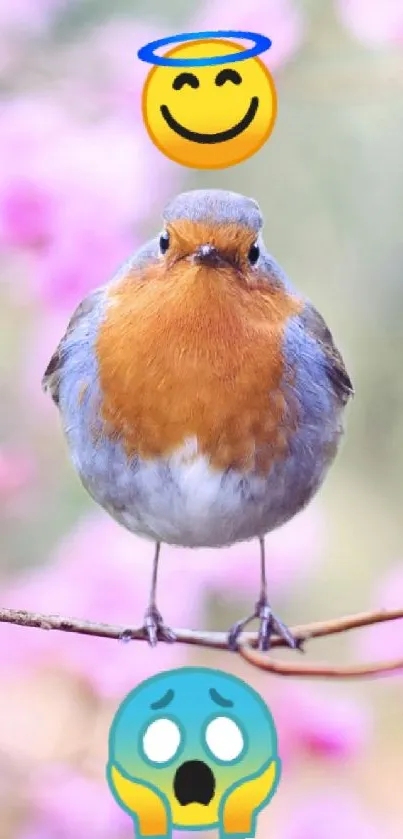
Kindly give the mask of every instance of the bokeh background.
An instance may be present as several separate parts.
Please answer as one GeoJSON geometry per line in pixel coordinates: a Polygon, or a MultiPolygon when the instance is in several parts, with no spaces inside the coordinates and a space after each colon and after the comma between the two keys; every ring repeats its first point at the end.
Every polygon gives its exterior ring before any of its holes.
{"type": "MultiPolygon", "coordinates": [[[[403,412],[403,274],[403,0],[219,0],[160,0],[4,0],[0,12],[0,605],[121,623],[140,622],[151,572],[152,546],[123,531],[88,499],[70,465],[55,409],[39,388],[42,372],[71,312],[85,293],[107,279],[128,253],[158,228],[165,199],[184,188],[206,186],[238,189],[258,199],[266,216],[265,242],[296,283],[325,315],[345,356],[357,393],[350,410],[346,443],[318,499],[303,514],[267,540],[271,598],[279,614],[290,624],[376,607],[403,604],[402,526],[403,412]],[[274,42],[265,59],[274,76],[279,96],[278,120],[270,141],[251,161],[221,172],[195,172],[170,163],[152,147],[141,121],[140,92],[148,68],[136,59],[136,49],[148,40],[181,31],[225,27],[264,31],[274,42]]],[[[122,643],[2,625],[0,629],[0,839],[130,839],[133,826],[111,797],[104,779],[109,724],[125,693],[147,675],[187,663],[204,663],[237,673],[254,685],[270,704],[278,726],[284,773],[276,798],[259,819],[258,836],[280,839],[397,839],[402,836],[403,689],[400,676],[363,683],[297,682],[261,674],[229,655],[161,645],[152,652],[143,643],[122,643]]],[[[254,602],[258,581],[258,545],[250,543],[222,552],[163,549],[160,606],[171,625],[225,629],[254,602]]],[[[403,627],[390,626],[311,644],[307,654],[332,661],[376,659],[403,653],[403,627]]]]}

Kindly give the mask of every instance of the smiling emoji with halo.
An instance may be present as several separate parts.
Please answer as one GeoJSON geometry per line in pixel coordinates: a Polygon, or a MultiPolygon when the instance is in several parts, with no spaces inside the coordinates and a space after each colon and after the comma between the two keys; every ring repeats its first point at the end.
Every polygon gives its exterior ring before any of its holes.
{"type": "MultiPolygon", "coordinates": [[[[273,80],[264,63],[258,57],[247,57],[252,53],[234,41],[220,38],[200,38],[187,35],[188,41],[172,48],[150,72],[144,85],[142,103],[143,118],[150,137],[159,150],[170,159],[184,166],[202,169],[225,168],[242,162],[257,152],[268,139],[274,126],[277,110],[277,97],[273,80]],[[162,63],[164,59],[171,62],[168,67],[162,63]]],[[[179,37],[153,43],[160,44],[178,40],[179,37]]],[[[149,51],[145,60],[151,60],[149,51]]],[[[241,33],[244,37],[254,33],[241,33]]]]}
{"type": "Polygon", "coordinates": [[[202,667],[185,667],[161,673],[143,682],[127,696],[116,713],[110,730],[107,775],[109,787],[118,805],[133,819],[136,838],[172,839],[172,829],[198,830],[218,828],[219,839],[238,839],[255,836],[258,814],[270,801],[278,785],[281,769],[275,725],[268,707],[256,691],[239,678],[221,671],[202,667]]]}

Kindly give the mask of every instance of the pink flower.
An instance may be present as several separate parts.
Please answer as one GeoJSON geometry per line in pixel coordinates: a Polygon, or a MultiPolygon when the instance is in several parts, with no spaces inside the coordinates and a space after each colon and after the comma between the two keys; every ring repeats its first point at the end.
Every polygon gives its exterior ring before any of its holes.
{"type": "Polygon", "coordinates": [[[82,775],[65,766],[55,765],[33,775],[32,783],[29,789],[29,801],[30,807],[29,822],[19,834],[18,839],[57,839],[74,839],[79,836],[87,835],[94,839],[109,839],[113,836],[118,839],[132,835],[133,827],[130,818],[116,803],[107,785],[106,780],[102,782],[82,775]]]}
{"type": "Polygon", "coordinates": [[[214,0],[208,0],[204,7],[193,19],[190,29],[194,31],[228,29],[248,30],[266,34],[272,41],[272,45],[268,52],[263,53],[260,57],[268,66],[272,70],[276,70],[293,57],[300,45],[303,33],[303,24],[301,12],[293,0],[250,0],[242,4],[228,0],[218,3],[214,0]]]}
{"type": "Polygon", "coordinates": [[[3,447],[0,451],[0,508],[2,512],[18,512],[26,491],[31,488],[36,474],[36,465],[32,455],[25,451],[3,447]]]}
{"type": "Polygon", "coordinates": [[[164,175],[169,168],[165,159],[151,144],[142,125],[134,125],[127,120],[108,117],[96,122],[80,122],[56,104],[50,104],[38,98],[19,101],[4,108],[0,120],[0,156],[3,162],[0,178],[0,239],[7,248],[24,248],[33,254],[31,291],[47,303],[67,310],[76,305],[87,291],[108,280],[123,260],[129,256],[140,241],[139,230],[145,223],[157,203],[159,212],[167,197],[172,178],[164,175]]]}
{"type": "Polygon", "coordinates": [[[30,485],[34,475],[34,462],[32,456],[25,452],[4,448],[0,450],[0,502],[2,502],[25,487],[30,485]]]}
{"type": "Polygon", "coordinates": [[[283,759],[303,755],[345,761],[357,754],[365,745],[368,739],[370,727],[369,710],[355,699],[335,693],[334,687],[330,690],[307,684],[296,684],[292,686],[281,684],[273,696],[266,696],[273,712],[279,735],[280,753],[283,759]]]}
{"type": "Polygon", "coordinates": [[[0,116],[0,152],[3,163],[0,174],[0,235],[4,245],[15,247],[34,247],[45,244],[50,238],[54,229],[53,220],[52,189],[46,178],[46,170],[49,165],[49,150],[57,146],[58,138],[67,132],[68,121],[60,108],[43,99],[25,99],[12,101],[3,106],[0,116]]]}
{"type": "MultiPolygon", "coordinates": [[[[17,100],[3,108],[0,121],[0,149],[5,162],[2,168],[0,187],[1,207],[7,195],[10,200],[15,194],[10,190],[19,188],[15,195],[17,210],[19,200],[23,209],[24,185],[27,192],[26,199],[34,202],[35,212],[39,207],[39,195],[45,201],[53,198],[55,211],[49,214],[54,221],[46,226],[45,231],[50,237],[57,231],[61,222],[85,221],[91,210],[91,219],[97,228],[105,231],[110,220],[121,226],[144,220],[155,206],[155,188],[165,195],[161,176],[169,173],[165,158],[156,153],[140,126],[134,127],[125,120],[110,115],[97,122],[79,121],[56,103],[39,98],[17,100]]],[[[12,223],[7,226],[2,210],[3,235],[12,234],[16,223],[15,212],[8,214],[12,223]]],[[[17,238],[18,244],[31,244],[23,238],[17,238]]],[[[172,181],[168,176],[167,185],[172,181]]]]}
{"type": "MultiPolygon", "coordinates": [[[[152,543],[138,538],[120,528],[101,513],[83,521],[61,544],[51,564],[24,576],[2,595],[1,600],[5,606],[122,625],[140,624],[147,604],[154,548],[152,543]]],[[[1,667],[11,673],[18,667],[27,668],[44,664],[63,668],[82,677],[98,694],[106,696],[121,696],[141,680],[159,671],[180,665],[187,658],[184,646],[161,644],[154,651],[144,642],[123,643],[107,639],[8,626],[1,635],[1,667]]],[[[174,549],[164,548],[161,569],[158,603],[167,623],[182,626],[202,626],[202,600],[200,588],[193,585],[189,575],[183,573],[184,566],[176,557],[174,549]]]]}
{"type": "MultiPolygon", "coordinates": [[[[17,839],[73,839],[86,835],[92,839],[130,839],[133,835],[133,823],[131,819],[115,801],[105,780],[101,781],[86,776],[63,765],[52,765],[34,776],[28,793],[29,821],[18,834],[17,839]]],[[[194,832],[182,831],[174,831],[174,839],[192,839],[194,832]]]]}
{"type": "Polygon", "coordinates": [[[72,312],[84,296],[113,276],[118,268],[134,250],[134,239],[119,229],[112,229],[109,225],[105,231],[88,223],[87,229],[84,222],[72,222],[56,237],[49,249],[37,263],[36,282],[39,294],[46,306],[55,309],[59,307],[72,312]]]}
{"type": "Polygon", "coordinates": [[[13,247],[21,247],[36,248],[47,244],[52,228],[52,217],[55,209],[51,194],[45,196],[44,191],[38,183],[26,176],[15,180],[12,186],[6,187],[3,195],[2,218],[3,238],[13,247]]]}
{"type": "Polygon", "coordinates": [[[321,788],[316,794],[306,799],[290,809],[288,818],[282,829],[277,832],[278,839],[338,839],[342,837],[346,839],[387,839],[392,839],[384,820],[378,819],[369,810],[365,809],[351,793],[342,789],[337,790],[321,788]]]}
{"type": "MultiPolygon", "coordinates": [[[[357,656],[367,661],[375,662],[390,659],[403,658],[403,619],[378,624],[362,629],[357,637],[355,647],[357,656]]],[[[390,570],[378,586],[373,599],[373,609],[398,609],[402,607],[403,601],[403,568],[401,563],[390,570]]]]}
{"type": "MultiPolygon", "coordinates": [[[[273,599],[280,597],[301,581],[308,585],[309,577],[316,572],[323,551],[324,533],[324,523],[320,509],[317,504],[313,504],[285,525],[267,536],[265,542],[269,598],[273,599]]],[[[224,597],[241,597],[254,603],[258,596],[260,580],[260,549],[258,539],[248,542],[240,543],[228,548],[196,551],[194,562],[200,564],[200,574],[207,588],[224,597]]]]}
{"type": "Polygon", "coordinates": [[[342,22],[357,38],[370,46],[375,46],[385,44],[403,44],[403,5],[402,0],[337,0],[337,5],[342,22]]]}
{"type": "MultiPolygon", "coordinates": [[[[139,48],[149,42],[165,36],[161,26],[150,26],[132,18],[124,19],[120,18],[107,20],[91,31],[89,36],[88,47],[91,53],[91,75],[88,71],[87,51],[83,51],[80,45],[76,51],[72,48],[81,79],[85,79],[89,95],[100,107],[109,109],[116,115],[121,114],[138,126],[142,124],[141,102],[143,86],[152,66],[139,60],[137,54],[139,48]]],[[[156,164],[158,152],[154,155],[156,164]]]]}

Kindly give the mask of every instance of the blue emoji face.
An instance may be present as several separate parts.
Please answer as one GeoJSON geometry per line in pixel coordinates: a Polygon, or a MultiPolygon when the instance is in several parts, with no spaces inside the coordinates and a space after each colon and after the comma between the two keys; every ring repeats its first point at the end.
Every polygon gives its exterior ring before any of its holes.
{"type": "Polygon", "coordinates": [[[277,752],[277,736],[271,713],[259,694],[238,678],[214,669],[189,667],[163,673],[144,682],[128,695],[118,710],[111,727],[109,743],[108,782],[115,799],[134,818],[136,837],[171,837],[173,828],[202,829],[219,827],[221,838],[232,836],[255,836],[256,815],[271,799],[280,778],[280,762],[277,752]]]}

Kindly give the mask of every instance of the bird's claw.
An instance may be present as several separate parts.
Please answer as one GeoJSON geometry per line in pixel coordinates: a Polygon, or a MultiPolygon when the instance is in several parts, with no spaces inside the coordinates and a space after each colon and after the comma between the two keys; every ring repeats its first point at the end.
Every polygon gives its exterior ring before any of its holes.
{"type": "Polygon", "coordinates": [[[239,637],[241,634],[244,628],[251,619],[252,621],[252,617],[242,620],[238,620],[230,629],[228,635],[228,646],[230,650],[234,651],[237,649],[239,637]]]}
{"type": "Polygon", "coordinates": [[[271,644],[271,639],[272,635],[276,635],[282,639],[291,649],[298,649],[302,651],[302,639],[298,639],[294,637],[286,625],[284,624],[274,615],[270,606],[266,601],[258,601],[254,613],[246,619],[238,621],[230,630],[228,638],[228,645],[231,650],[236,650],[240,636],[243,630],[249,623],[255,619],[259,620],[258,642],[257,646],[260,651],[269,651],[271,644]]]}
{"type": "Polygon", "coordinates": [[[176,635],[170,627],[164,624],[162,616],[156,607],[150,606],[146,611],[144,618],[144,622],[143,629],[146,637],[151,647],[155,647],[160,639],[169,643],[176,641],[176,635]]]}

